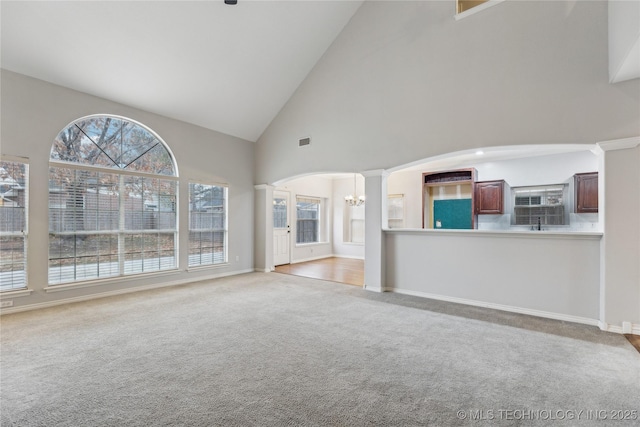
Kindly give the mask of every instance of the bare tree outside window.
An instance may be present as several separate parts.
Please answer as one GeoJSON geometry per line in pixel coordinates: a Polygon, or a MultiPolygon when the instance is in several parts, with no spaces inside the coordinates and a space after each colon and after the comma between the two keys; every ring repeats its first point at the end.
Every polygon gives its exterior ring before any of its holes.
{"type": "Polygon", "coordinates": [[[135,122],[115,116],[94,116],[78,120],[62,130],[51,146],[49,181],[49,284],[55,284],[142,273],[176,268],[177,222],[177,174],[173,159],[166,145],[149,129],[135,122]]]}

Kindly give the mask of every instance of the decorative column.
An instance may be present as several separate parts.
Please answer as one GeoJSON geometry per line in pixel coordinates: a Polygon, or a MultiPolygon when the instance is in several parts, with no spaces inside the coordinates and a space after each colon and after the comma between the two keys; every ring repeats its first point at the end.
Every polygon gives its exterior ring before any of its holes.
{"type": "Polygon", "coordinates": [[[255,271],[264,272],[268,272],[272,271],[273,263],[273,196],[274,186],[266,184],[255,185],[254,208],[254,267],[255,271]]]}
{"type": "Polygon", "coordinates": [[[364,288],[371,291],[380,292],[385,291],[385,276],[386,272],[385,265],[386,261],[385,256],[385,239],[383,228],[387,228],[388,221],[387,202],[387,181],[388,173],[384,170],[372,170],[361,173],[365,178],[365,194],[366,198],[365,207],[365,255],[364,288]]]}
{"type": "Polygon", "coordinates": [[[600,158],[599,191],[599,209],[600,221],[603,226],[603,235],[600,254],[600,328],[611,332],[640,334],[640,146],[640,137],[629,138],[597,143],[602,150],[600,158]]]}

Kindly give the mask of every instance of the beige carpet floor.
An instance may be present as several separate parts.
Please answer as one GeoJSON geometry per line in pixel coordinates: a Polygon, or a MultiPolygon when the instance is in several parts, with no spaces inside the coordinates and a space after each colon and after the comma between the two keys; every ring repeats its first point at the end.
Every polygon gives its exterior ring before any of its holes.
{"type": "Polygon", "coordinates": [[[352,286],[274,273],[257,273],[2,316],[1,322],[0,396],[1,426],[330,426],[569,425],[636,425],[640,403],[640,355],[622,335],[601,332],[597,328],[394,294],[374,294],[352,286]],[[627,420],[612,420],[616,415],[627,420]]]}

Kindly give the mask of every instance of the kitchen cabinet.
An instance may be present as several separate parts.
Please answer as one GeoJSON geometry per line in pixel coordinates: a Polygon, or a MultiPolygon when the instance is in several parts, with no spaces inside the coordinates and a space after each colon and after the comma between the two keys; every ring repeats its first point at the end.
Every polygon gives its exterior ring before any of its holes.
{"type": "Polygon", "coordinates": [[[598,213],[598,172],[591,172],[589,173],[580,173],[574,175],[575,197],[575,213],[598,213]]]}
{"type": "Polygon", "coordinates": [[[479,215],[484,214],[504,214],[504,194],[505,180],[497,180],[495,181],[490,181],[476,182],[474,186],[474,195],[475,213],[479,215]]]}

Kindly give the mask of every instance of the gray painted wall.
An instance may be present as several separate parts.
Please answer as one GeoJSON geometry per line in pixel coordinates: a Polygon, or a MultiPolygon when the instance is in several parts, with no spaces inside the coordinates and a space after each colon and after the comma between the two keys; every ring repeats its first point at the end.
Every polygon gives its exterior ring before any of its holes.
{"type": "Polygon", "coordinates": [[[596,324],[599,318],[599,272],[600,236],[539,234],[535,235],[474,232],[414,232],[400,231],[386,232],[387,270],[387,287],[396,291],[481,305],[490,305],[522,312],[535,311],[550,317],[596,324]]]}
{"type": "Polygon", "coordinates": [[[33,289],[32,295],[13,299],[14,307],[30,304],[46,304],[60,299],[79,298],[104,293],[125,291],[129,289],[195,280],[215,275],[226,275],[253,269],[253,228],[254,178],[253,174],[254,144],[250,142],[75,91],[11,72],[2,69],[1,140],[0,150],[3,155],[21,156],[29,158],[30,184],[28,270],[29,289],[33,289]],[[77,118],[101,113],[125,116],[142,123],[154,130],[168,145],[175,156],[180,174],[179,189],[179,271],[135,278],[105,279],[100,285],[47,293],[43,290],[47,285],[48,244],[48,163],[52,142],[59,132],[77,118]],[[223,182],[229,184],[229,264],[223,267],[186,270],[188,233],[188,183],[190,179],[223,182]]]}
{"type": "MultiPolygon", "coordinates": [[[[640,135],[640,78],[609,85],[608,14],[607,1],[507,1],[456,22],[454,18],[454,1],[366,1],[259,140],[256,149],[256,183],[269,183],[299,175],[326,171],[349,172],[388,169],[452,152],[487,147],[519,145],[590,144],[640,135]],[[303,150],[297,148],[298,138],[311,135],[312,145],[303,150]]],[[[631,322],[635,331],[640,331],[640,295],[638,231],[640,224],[638,173],[640,162],[636,153],[606,154],[602,180],[608,182],[602,208],[608,212],[604,220],[605,235],[599,256],[593,252],[593,242],[588,242],[588,262],[601,261],[600,270],[589,270],[590,290],[595,276],[600,275],[600,326],[606,329],[608,323],[621,330],[621,323],[631,322]]],[[[409,281],[428,273],[408,261],[384,257],[398,271],[407,271],[409,281]]],[[[593,318],[593,304],[590,300],[585,306],[564,314],[593,318]]],[[[491,267],[500,269],[501,261],[484,252],[478,256],[491,267]]],[[[373,251],[368,230],[365,252],[384,256],[384,242],[373,251]]],[[[391,245],[412,248],[406,238],[389,237],[391,245]]],[[[378,279],[392,280],[393,272],[378,279]]],[[[367,192],[380,190],[367,185],[367,192]]],[[[366,263],[377,262],[366,255],[366,263]]]]}
{"type": "Polygon", "coordinates": [[[603,1],[505,2],[459,21],[453,19],[454,1],[366,1],[305,81],[258,141],[256,178],[258,183],[268,183],[305,173],[325,171],[361,171],[381,168],[386,169],[444,153],[479,147],[530,144],[583,144],[637,135],[640,128],[640,79],[609,85],[608,67],[607,3],[603,1]],[[312,145],[303,150],[296,146],[301,136],[312,136],[312,145]]]}

